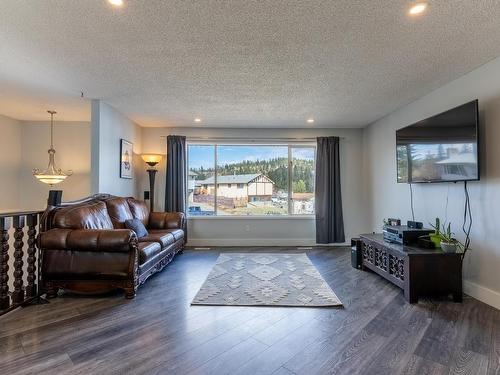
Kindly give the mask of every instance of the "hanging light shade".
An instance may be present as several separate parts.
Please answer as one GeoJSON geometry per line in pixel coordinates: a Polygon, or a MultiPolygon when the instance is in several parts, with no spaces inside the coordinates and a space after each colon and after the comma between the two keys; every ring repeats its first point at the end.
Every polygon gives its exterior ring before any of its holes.
{"type": "Polygon", "coordinates": [[[38,169],[33,169],[33,174],[38,180],[51,186],[59,183],[65,180],[67,177],[72,175],[72,171],[63,172],[60,168],[58,168],[55,162],[55,154],[56,152],[53,145],[53,137],[54,117],[55,111],[50,110],[46,111],[51,115],[50,136],[50,148],[48,151],[49,157],[49,161],[48,166],[45,170],[41,171],[38,169]]]}

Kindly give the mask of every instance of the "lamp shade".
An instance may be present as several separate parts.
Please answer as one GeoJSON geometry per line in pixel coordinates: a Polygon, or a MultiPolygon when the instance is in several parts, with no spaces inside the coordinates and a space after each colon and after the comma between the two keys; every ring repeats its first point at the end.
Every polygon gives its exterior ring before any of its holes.
{"type": "Polygon", "coordinates": [[[161,160],[162,159],[162,155],[158,154],[142,154],[141,156],[144,161],[150,166],[153,167],[158,164],[161,160]]]}
{"type": "Polygon", "coordinates": [[[68,176],[69,175],[62,175],[38,174],[39,175],[35,175],[35,176],[39,181],[47,184],[52,186],[53,185],[57,184],[64,181],[68,176]]]}
{"type": "Polygon", "coordinates": [[[71,176],[73,172],[69,170],[65,172],[58,168],[55,162],[55,151],[53,143],[53,134],[54,120],[53,118],[56,113],[55,111],[50,110],[46,111],[51,115],[50,136],[50,149],[48,150],[49,158],[49,162],[47,168],[41,172],[39,169],[34,169],[33,172],[34,177],[39,181],[47,184],[51,186],[63,182],[67,177],[71,176]]]}

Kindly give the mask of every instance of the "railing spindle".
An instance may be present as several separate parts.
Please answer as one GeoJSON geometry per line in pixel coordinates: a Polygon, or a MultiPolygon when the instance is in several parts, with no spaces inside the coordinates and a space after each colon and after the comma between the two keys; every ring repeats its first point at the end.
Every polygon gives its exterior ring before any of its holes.
{"type": "Polygon", "coordinates": [[[23,247],[24,246],[23,239],[24,234],[23,232],[23,228],[25,224],[25,216],[13,216],[14,238],[14,290],[12,294],[12,302],[15,304],[19,304],[23,302],[25,295],[23,287],[23,254],[24,256],[23,247]]]}
{"type": "Polygon", "coordinates": [[[28,253],[27,264],[28,264],[27,269],[28,274],[27,276],[26,297],[32,297],[36,296],[37,286],[35,283],[36,277],[36,226],[38,222],[38,214],[31,214],[27,216],[28,233],[28,244],[27,255],[28,253]]]}
{"type": "Polygon", "coordinates": [[[8,282],[9,278],[8,273],[9,266],[8,265],[9,256],[8,254],[9,246],[8,242],[9,238],[8,230],[10,229],[10,219],[5,217],[0,217],[0,310],[4,310],[10,307],[10,297],[8,293],[8,282]]]}

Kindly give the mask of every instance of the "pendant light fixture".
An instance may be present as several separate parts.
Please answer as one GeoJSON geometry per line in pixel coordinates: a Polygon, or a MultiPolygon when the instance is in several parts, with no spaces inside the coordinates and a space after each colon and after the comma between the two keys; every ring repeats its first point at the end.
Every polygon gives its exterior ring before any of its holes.
{"type": "Polygon", "coordinates": [[[53,145],[53,137],[54,115],[58,112],[51,110],[46,111],[51,115],[50,134],[50,149],[48,150],[49,158],[48,168],[42,171],[38,169],[33,169],[33,174],[38,180],[51,186],[59,183],[65,180],[69,176],[71,176],[73,172],[69,169],[67,172],[63,172],[60,168],[58,168],[55,162],[55,154],[56,152],[53,145]]]}

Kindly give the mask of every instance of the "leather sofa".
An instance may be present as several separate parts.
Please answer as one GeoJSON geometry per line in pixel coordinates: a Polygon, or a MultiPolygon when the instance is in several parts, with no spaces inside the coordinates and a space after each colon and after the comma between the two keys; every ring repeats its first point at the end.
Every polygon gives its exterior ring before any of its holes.
{"type": "Polygon", "coordinates": [[[185,242],[185,219],[183,213],[150,212],[145,202],[131,198],[124,198],[103,194],[99,194],[81,200],[48,207],[42,216],[38,243],[41,250],[41,273],[42,287],[49,297],[55,297],[60,288],[83,294],[101,293],[114,289],[124,289],[126,298],[134,298],[138,287],[151,275],[161,270],[173,259],[174,255],[183,250],[185,242]],[[126,219],[140,219],[149,232],[147,236],[138,239],[134,231],[125,228],[126,219]]]}

